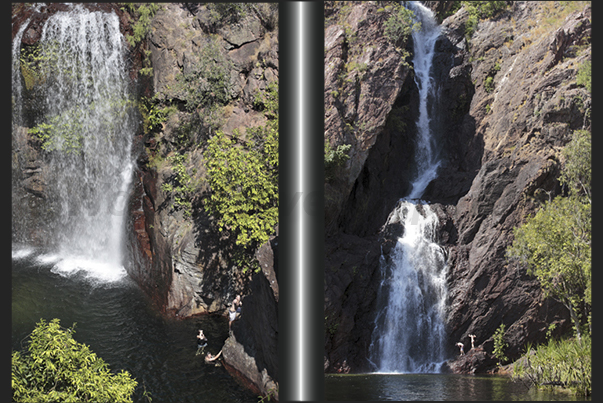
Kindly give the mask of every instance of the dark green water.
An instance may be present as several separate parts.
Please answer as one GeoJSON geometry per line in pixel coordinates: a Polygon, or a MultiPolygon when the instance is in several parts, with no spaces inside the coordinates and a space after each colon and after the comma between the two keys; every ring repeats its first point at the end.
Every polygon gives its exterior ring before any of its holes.
{"type": "Polygon", "coordinates": [[[186,402],[257,402],[257,396],[241,386],[221,367],[205,364],[203,355],[196,356],[196,332],[202,328],[209,341],[206,350],[215,354],[219,351],[228,335],[228,320],[223,317],[197,317],[185,320],[167,319],[155,311],[150,301],[128,277],[113,283],[87,279],[79,275],[64,277],[51,272],[52,263],[44,264],[37,262],[33,256],[12,261],[12,349],[21,349],[21,340],[31,332],[41,317],[47,320],[59,318],[63,327],[68,327],[77,322],[74,337],[77,341],[89,345],[93,351],[107,362],[113,371],[126,370],[139,382],[134,398],[134,402],[146,402],[143,393],[145,389],[151,394],[153,403],[186,402]]]}
{"type": "Polygon", "coordinates": [[[498,376],[483,376],[440,374],[397,374],[393,375],[379,374],[363,374],[359,375],[325,375],[325,400],[348,401],[391,401],[424,400],[430,401],[449,400],[457,401],[468,400],[488,401],[493,400],[576,400],[575,396],[564,393],[532,389],[528,390],[523,384],[512,382],[509,378],[498,376]]]}

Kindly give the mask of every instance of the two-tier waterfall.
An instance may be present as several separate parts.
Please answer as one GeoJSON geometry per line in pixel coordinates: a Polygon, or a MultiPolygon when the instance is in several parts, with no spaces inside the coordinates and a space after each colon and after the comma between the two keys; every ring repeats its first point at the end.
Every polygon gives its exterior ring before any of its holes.
{"type": "Polygon", "coordinates": [[[438,372],[445,357],[445,339],[444,316],[446,293],[446,261],[444,251],[435,241],[435,234],[438,218],[429,205],[419,199],[431,181],[436,178],[439,165],[434,137],[430,126],[436,95],[431,70],[435,44],[440,32],[432,12],[418,2],[410,2],[409,8],[415,13],[415,17],[421,24],[421,29],[413,33],[414,53],[413,66],[420,99],[415,158],[416,174],[410,194],[400,201],[388,219],[388,224],[399,223],[403,226],[404,232],[388,256],[381,256],[382,280],[378,298],[378,310],[371,347],[371,360],[377,372],[394,373],[438,372]]]}
{"type": "MultiPolygon", "coordinates": [[[[107,281],[117,280],[125,276],[123,248],[127,202],[134,166],[131,149],[133,136],[137,122],[130,92],[126,61],[126,43],[119,29],[119,20],[115,13],[91,11],[80,5],[72,5],[68,11],[58,12],[49,17],[43,28],[40,41],[32,53],[35,57],[28,67],[30,74],[36,78],[38,108],[26,119],[13,115],[13,121],[19,123],[28,121],[30,133],[40,142],[45,160],[49,167],[47,213],[40,225],[46,228],[46,252],[40,258],[55,263],[53,270],[67,275],[78,272],[107,281]]],[[[18,72],[13,65],[13,100],[21,102],[23,90],[18,72]]],[[[19,57],[19,44],[13,44],[13,57],[19,57]]],[[[13,111],[24,113],[20,106],[13,111]]]]}

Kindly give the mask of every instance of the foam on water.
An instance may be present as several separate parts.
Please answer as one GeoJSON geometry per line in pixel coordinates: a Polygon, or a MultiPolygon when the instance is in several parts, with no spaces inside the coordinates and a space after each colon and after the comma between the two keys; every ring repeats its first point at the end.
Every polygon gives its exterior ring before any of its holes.
{"type": "Polygon", "coordinates": [[[120,281],[127,277],[127,272],[123,266],[99,261],[92,260],[86,257],[67,257],[59,260],[50,271],[65,277],[71,277],[81,274],[87,279],[104,283],[114,283],[120,281]]]}

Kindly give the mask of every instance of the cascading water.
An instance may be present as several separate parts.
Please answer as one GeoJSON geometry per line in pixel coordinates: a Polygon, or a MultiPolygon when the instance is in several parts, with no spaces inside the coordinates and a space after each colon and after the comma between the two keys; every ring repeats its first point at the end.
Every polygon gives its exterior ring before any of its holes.
{"type": "Polygon", "coordinates": [[[445,358],[445,335],[444,316],[446,293],[446,259],[444,251],[435,241],[438,218],[429,205],[419,199],[429,184],[436,176],[440,163],[435,152],[435,144],[430,124],[435,98],[434,82],[430,74],[435,44],[440,32],[432,12],[418,2],[410,2],[409,7],[415,14],[415,18],[421,23],[421,29],[413,33],[414,53],[413,62],[416,82],[420,94],[419,116],[417,122],[417,143],[415,157],[417,171],[410,194],[399,202],[398,206],[389,216],[387,224],[400,223],[405,230],[388,256],[381,256],[382,280],[378,297],[379,312],[376,319],[371,346],[371,361],[378,373],[392,373],[438,372],[445,358]]]}
{"type": "MultiPolygon", "coordinates": [[[[105,281],[117,281],[125,276],[123,249],[127,198],[134,167],[131,142],[137,123],[130,94],[125,57],[125,41],[119,29],[119,20],[116,14],[88,10],[81,5],[72,5],[70,10],[53,14],[45,23],[39,43],[37,74],[44,78],[39,80],[43,100],[39,104],[41,113],[34,117],[36,135],[40,141],[50,168],[48,212],[45,222],[49,252],[38,258],[57,262],[52,270],[67,275],[82,271],[87,275],[105,281]]],[[[13,80],[13,93],[21,98],[21,87],[13,80]]],[[[15,116],[14,121],[21,122],[21,116],[15,116]]],[[[13,57],[16,52],[13,44],[13,57]]]]}

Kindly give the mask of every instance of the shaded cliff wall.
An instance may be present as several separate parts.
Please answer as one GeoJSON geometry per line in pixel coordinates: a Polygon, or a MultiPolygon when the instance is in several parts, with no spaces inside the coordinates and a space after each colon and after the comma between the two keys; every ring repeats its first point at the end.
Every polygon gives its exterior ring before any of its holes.
{"type": "MultiPolygon", "coordinates": [[[[448,325],[450,356],[454,356],[454,343],[461,340],[469,350],[468,333],[477,335],[476,345],[484,349],[479,358],[466,363],[451,362],[452,369],[458,372],[484,371],[492,366],[492,334],[501,323],[508,325],[509,357],[516,357],[527,341],[543,341],[548,323],[557,322],[559,334],[569,328],[568,315],[558,302],[543,299],[537,281],[526,274],[526,268],[512,266],[505,258],[506,247],[512,242],[512,229],[534,212],[548,192],[552,197],[560,191],[557,179],[562,164],[561,151],[570,139],[573,130],[590,127],[590,92],[576,84],[576,72],[585,60],[590,60],[590,5],[563,5],[557,2],[514,2],[492,19],[480,21],[472,37],[465,38],[466,10],[462,9],[442,21],[443,36],[438,40],[434,71],[439,87],[440,109],[437,116],[439,152],[443,162],[438,178],[429,185],[423,198],[431,202],[440,217],[440,241],[449,253],[449,284],[448,325]]],[[[356,144],[366,144],[368,149],[352,154],[349,164],[340,171],[335,185],[327,183],[324,188],[334,193],[326,202],[335,205],[325,211],[328,228],[325,281],[325,371],[336,371],[345,362],[354,371],[367,370],[376,292],[379,281],[379,256],[390,249],[401,229],[382,227],[391,209],[407,189],[413,150],[416,90],[411,72],[398,73],[399,65],[376,71],[377,62],[367,69],[396,87],[395,96],[385,105],[379,92],[365,91],[360,97],[366,105],[379,105],[386,118],[368,137],[363,131],[346,132],[344,114],[335,111],[350,109],[328,107],[335,104],[331,92],[337,82],[337,55],[346,55],[344,41],[329,41],[333,33],[356,27],[351,16],[362,15],[363,29],[356,29],[365,49],[378,42],[385,52],[394,53],[382,36],[384,16],[369,4],[343,6],[339,3],[325,8],[340,17],[330,19],[325,29],[325,106],[333,112],[325,117],[325,136],[336,144],[346,137],[354,150],[356,144]]],[[[364,76],[358,88],[380,88],[369,81],[380,81],[373,76],[364,76]]],[[[435,10],[448,11],[438,2],[428,2],[435,10]]],[[[356,126],[366,127],[361,119],[356,126]]]]}

